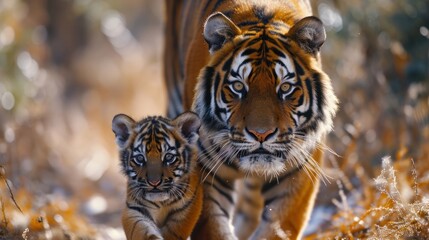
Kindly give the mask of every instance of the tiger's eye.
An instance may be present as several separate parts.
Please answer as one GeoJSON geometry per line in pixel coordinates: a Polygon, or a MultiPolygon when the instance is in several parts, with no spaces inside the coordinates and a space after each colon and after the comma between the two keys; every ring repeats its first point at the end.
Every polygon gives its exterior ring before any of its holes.
{"type": "Polygon", "coordinates": [[[281,91],[285,93],[289,91],[291,87],[290,88],[290,84],[286,83],[283,83],[280,87],[281,91]]]}
{"type": "Polygon", "coordinates": [[[172,154],[168,153],[167,153],[164,158],[165,158],[166,161],[170,161],[174,156],[172,154]]]}
{"type": "Polygon", "coordinates": [[[144,160],[144,159],[143,155],[139,155],[136,157],[137,161],[142,163],[144,160]]]}
{"type": "Polygon", "coordinates": [[[234,90],[239,92],[240,91],[244,88],[244,87],[243,83],[236,81],[238,82],[234,82],[233,84],[233,88],[234,90]]]}
{"type": "Polygon", "coordinates": [[[173,164],[176,160],[176,156],[172,154],[168,153],[164,156],[164,162],[168,165],[169,165],[173,164]]]}

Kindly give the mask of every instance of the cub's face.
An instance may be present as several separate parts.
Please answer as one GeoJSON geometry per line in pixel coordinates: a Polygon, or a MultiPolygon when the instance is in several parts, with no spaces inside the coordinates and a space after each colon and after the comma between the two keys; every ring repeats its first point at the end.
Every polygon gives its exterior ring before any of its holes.
{"type": "Polygon", "coordinates": [[[142,198],[156,202],[164,201],[168,199],[176,199],[180,198],[188,186],[189,176],[196,163],[195,144],[198,138],[198,129],[200,125],[199,118],[194,114],[189,112],[183,114],[172,120],[160,117],[149,117],[137,122],[125,115],[121,114],[115,116],[112,124],[112,128],[116,136],[116,142],[119,147],[123,172],[128,178],[129,190],[129,195],[135,198],[142,198]]]}
{"type": "Polygon", "coordinates": [[[312,166],[312,163],[307,164],[311,152],[323,135],[330,131],[337,104],[337,100],[332,90],[330,79],[321,69],[317,59],[319,49],[325,39],[325,34],[321,21],[313,17],[301,20],[290,29],[280,24],[259,24],[250,28],[240,29],[225,16],[219,13],[211,16],[206,22],[204,35],[213,56],[209,64],[202,72],[197,90],[197,96],[193,107],[202,118],[205,129],[209,132],[211,144],[218,146],[224,156],[237,160],[238,167],[247,172],[275,176],[291,168],[303,165],[312,166]]]}

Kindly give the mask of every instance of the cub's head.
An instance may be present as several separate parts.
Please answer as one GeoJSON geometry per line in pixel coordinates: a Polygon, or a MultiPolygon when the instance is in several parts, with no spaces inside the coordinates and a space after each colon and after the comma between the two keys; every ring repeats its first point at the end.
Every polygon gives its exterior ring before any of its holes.
{"type": "Polygon", "coordinates": [[[325,31],[322,23],[317,17],[306,17],[290,26],[272,16],[263,20],[255,18],[236,23],[221,13],[215,13],[209,17],[204,26],[204,37],[209,47],[211,59],[206,67],[200,73],[193,108],[202,119],[204,131],[208,136],[209,144],[217,148],[220,155],[234,160],[238,167],[248,173],[264,174],[270,176],[281,174],[291,168],[304,167],[316,171],[317,164],[311,161],[310,153],[320,142],[323,136],[331,130],[333,118],[337,108],[337,99],[333,92],[330,78],[322,71],[319,56],[319,50],[326,38],[325,31]]]}
{"type": "Polygon", "coordinates": [[[161,117],[148,117],[138,122],[135,121],[127,115],[119,114],[114,117],[112,123],[112,127],[120,153],[120,157],[123,173],[128,177],[129,191],[129,195],[134,198],[143,198],[152,201],[163,201],[167,199],[171,199],[180,198],[186,188],[188,187],[189,175],[196,164],[196,146],[195,144],[198,139],[198,130],[200,126],[200,121],[197,115],[191,112],[186,112],[171,120],[161,117]]]}

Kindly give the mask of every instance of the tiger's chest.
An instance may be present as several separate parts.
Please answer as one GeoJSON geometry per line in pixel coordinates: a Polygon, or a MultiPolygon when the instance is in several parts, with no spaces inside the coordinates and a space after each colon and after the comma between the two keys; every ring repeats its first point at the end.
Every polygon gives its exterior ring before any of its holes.
{"type": "Polygon", "coordinates": [[[149,209],[149,212],[150,214],[157,226],[161,227],[167,223],[169,213],[174,209],[171,207],[166,207],[164,206],[157,209],[149,209]]]}
{"type": "Polygon", "coordinates": [[[189,199],[183,199],[183,201],[179,201],[174,203],[168,204],[162,204],[158,203],[159,208],[152,208],[148,209],[149,213],[151,216],[153,220],[158,227],[162,227],[166,225],[171,219],[180,219],[184,216],[181,215],[186,213],[180,211],[176,211],[182,208],[184,203],[189,199]]]}

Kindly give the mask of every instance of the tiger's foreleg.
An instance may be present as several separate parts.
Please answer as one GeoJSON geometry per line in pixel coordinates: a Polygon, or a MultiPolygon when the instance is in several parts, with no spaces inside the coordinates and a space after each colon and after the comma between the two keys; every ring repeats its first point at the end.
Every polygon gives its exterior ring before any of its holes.
{"type": "Polygon", "coordinates": [[[217,177],[209,177],[204,183],[204,197],[202,214],[192,234],[192,239],[217,240],[221,239],[224,240],[236,240],[237,238],[234,233],[232,225],[232,217],[234,205],[234,182],[230,181],[227,182],[217,177]]]}
{"type": "MultiPolygon", "coordinates": [[[[167,240],[171,239],[178,240],[186,240],[191,234],[198,220],[201,213],[203,202],[203,187],[197,184],[195,193],[189,201],[184,204],[181,208],[174,209],[171,214],[167,223],[161,228],[162,236],[167,240]]],[[[199,183],[199,177],[195,181],[199,183]]]]}
{"type": "Polygon", "coordinates": [[[132,209],[127,207],[122,214],[122,223],[123,227],[127,240],[139,240],[144,239],[157,240],[164,239],[161,234],[159,229],[150,217],[150,216],[145,214],[145,210],[141,208],[139,209],[132,209]]]}
{"type": "Polygon", "coordinates": [[[264,207],[261,221],[256,230],[251,237],[252,240],[267,239],[271,240],[278,239],[300,239],[305,228],[313,207],[318,185],[318,180],[311,181],[307,179],[310,183],[310,184],[299,189],[294,193],[289,196],[285,196],[281,193],[276,196],[272,196],[264,199],[264,207]]]}
{"type": "MultiPolygon", "coordinates": [[[[301,169],[301,170],[292,175],[275,185],[265,184],[262,190],[264,201],[264,206],[261,221],[256,230],[249,239],[255,240],[266,239],[270,240],[281,239],[301,239],[304,230],[311,214],[319,187],[320,179],[315,177],[307,172],[308,170],[301,169]]],[[[312,158],[320,165],[322,154],[321,150],[316,150],[312,158]]]]}
{"type": "Polygon", "coordinates": [[[258,226],[263,206],[263,199],[261,193],[262,181],[258,178],[251,178],[249,177],[240,182],[236,187],[238,196],[238,199],[235,212],[234,219],[235,235],[240,239],[248,239],[258,226]]]}

